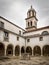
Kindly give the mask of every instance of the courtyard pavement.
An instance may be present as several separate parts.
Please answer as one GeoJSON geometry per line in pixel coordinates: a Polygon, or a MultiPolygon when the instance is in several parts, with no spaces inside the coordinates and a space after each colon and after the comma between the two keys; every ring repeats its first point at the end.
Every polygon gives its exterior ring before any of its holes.
{"type": "Polygon", "coordinates": [[[0,59],[0,65],[49,65],[49,57],[31,57],[30,59],[26,59],[26,60],[20,58],[16,58],[4,59],[0,59]]]}

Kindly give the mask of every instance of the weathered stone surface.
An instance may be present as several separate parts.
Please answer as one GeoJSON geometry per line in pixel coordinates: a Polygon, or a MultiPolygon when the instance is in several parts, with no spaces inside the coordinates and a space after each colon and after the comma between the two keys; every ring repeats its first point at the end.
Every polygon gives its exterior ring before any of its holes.
{"type": "Polygon", "coordinates": [[[29,60],[21,60],[21,59],[9,59],[9,60],[7,60],[6,59],[4,61],[0,60],[0,65],[49,65],[49,57],[32,57],[32,59],[29,60]],[[4,62],[5,61],[5,62],[4,62]]]}

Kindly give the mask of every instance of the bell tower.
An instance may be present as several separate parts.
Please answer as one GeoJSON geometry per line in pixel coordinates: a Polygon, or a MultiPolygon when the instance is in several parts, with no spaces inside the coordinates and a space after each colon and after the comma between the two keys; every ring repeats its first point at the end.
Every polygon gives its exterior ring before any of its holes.
{"type": "Polygon", "coordinates": [[[32,30],[37,29],[37,23],[38,19],[36,17],[36,12],[34,8],[32,8],[32,5],[31,7],[28,11],[27,14],[27,18],[25,19],[26,21],[26,31],[28,31],[32,30]]]}

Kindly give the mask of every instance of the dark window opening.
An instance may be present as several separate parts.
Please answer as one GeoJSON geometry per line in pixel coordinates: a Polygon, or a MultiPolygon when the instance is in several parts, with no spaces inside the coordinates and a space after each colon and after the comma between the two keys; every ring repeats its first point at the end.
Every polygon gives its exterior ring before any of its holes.
{"type": "Polygon", "coordinates": [[[27,42],[30,42],[30,39],[27,39],[27,42]]]}
{"type": "Polygon", "coordinates": [[[19,37],[17,37],[17,41],[19,41],[19,37]]]}
{"type": "Polygon", "coordinates": [[[32,14],[34,17],[34,12],[32,10],[32,14]]]}
{"type": "Polygon", "coordinates": [[[43,37],[40,37],[39,40],[42,41],[43,41],[43,37]]]}
{"type": "Polygon", "coordinates": [[[32,25],[32,20],[31,22],[31,27],[32,25]]]}
{"type": "Polygon", "coordinates": [[[9,32],[4,31],[4,40],[7,41],[8,41],[9,34],[7,33],[9,32]]]}
{"type": "Polygon", "coordinates": [[[21,31],[19,31],[19,35],[21,35],[21,31]]]}
{"type": "Polygon", "coordinates": [[[8,32],[4,31],[5,37],[8,37],[8,32]]]}
{"type": "Polygon", "coordinates": [[[28,21],[28,25],[29,27],[29,23],[28,21]]]}
{"type": "Polygon", "coordinates": [[[0,21],[0,27],[3,28],[4,28],[4,23],[0,21]]]}

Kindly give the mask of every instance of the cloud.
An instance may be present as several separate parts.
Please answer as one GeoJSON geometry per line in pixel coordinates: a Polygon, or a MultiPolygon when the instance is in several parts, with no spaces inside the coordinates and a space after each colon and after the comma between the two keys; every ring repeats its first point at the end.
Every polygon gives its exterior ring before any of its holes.
{"type": "Polygon", "coordinates": [[[9,9],[9,8],[13,2],[12,0],[0,0],[0,14],[2,15],[6,14],[6,13],[9,9]]]}
{"type": "MultiPolygon", "coordinates": [[[[40,24],[41,24],[41,27],[43,23],[43,27],[45,25],[45,23],[48,23],[47,21],[49,21],[49,0],[0,0],[0,15],[8,19],[8,20],[12,21],[13,23],[18,24],[20,27],[24,27],[25,28],[25,18],[27,17],[27,12],[30,7],[32,5],[35,10],[37,11],[37,17],[39,21],[38,26],[40,27],[40,24]],[[42,22],[40,22],[41,20],[42,22]],[[42,23],[42,22],[44,22],[42,23]]],[[[48,24],[46,24],[47,26],[48,24]]]]}

